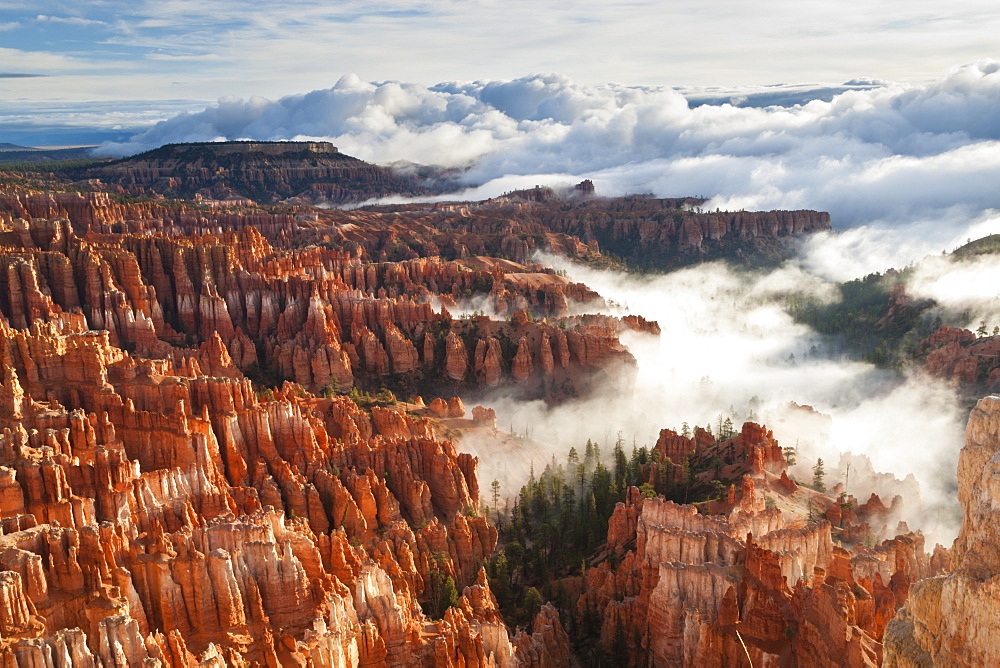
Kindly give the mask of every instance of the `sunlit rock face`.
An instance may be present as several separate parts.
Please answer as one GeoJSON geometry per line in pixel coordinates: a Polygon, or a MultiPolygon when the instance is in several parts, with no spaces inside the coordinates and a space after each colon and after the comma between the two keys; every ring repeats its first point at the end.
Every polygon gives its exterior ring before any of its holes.
{"type": "MultiPolygon", "coordinates": [[[[544,607],[530,633],[513,636],[503,623],[481,566],[497,544],[497,530],[480,515],[477,460],[443,437],[433,421],[375,404],[364,410],[343,394],[358,380],[416,373],[429,334],[435,364],[445,366],[444,341],[452,329],[474,343],[499,334],[508,322],[485,323],[479,336],[417,296],[462,291],[485,272],[433,260],[375,265],[350,252],[319,249],[278,250],[254,225],[258,222],[276,243],[293,216],[124,204],[98,193],[10,192],[0,218],[0,650],[3,665],[412,665],[468,666],[567,665],[568,641],[555,609],[544,607]],[[454,583],[457,600],[440,602],[443,582],[454,583]]],[[[579,334],[585,352],[565,362],[569,371],[607,362],[607,348],[628,362],[611,318],[579,334]]],[[[447,417],[463,419],[466,406],[457,397],[444,404],[447,417]]],[[[525,340],[540,340],[543,323],[519,323],[525,340]]],[[[514,345],[500,355],[505,371],[518,352],[514,345]]],[[[480,381],[471,374],[461,381],[473,387],[480,381]]]]}
{"type": "Polygon", "coordinates": [[[320,402],[294,391],[259,401],[248,380],[206,376],[189,360],[138,360],[108,343],[108,334],[75,329],[71,320],[56,320],[23,331],[0,325],[6,388],[0,440],[4,470],[3,538],[4,638],[18,640],[4,648],[9,657],[46,663],[65,642],[64,629],[76,629],[78,656],[120,653],[131,662],[151,658],[184,665],[196,654],[222,651],[227,660],[285,663],[297,655],[326,655],[333,664],[357,660],[376,641],[421,617],[415,601],[425,579],[413,563],[420,541],[433,537],[447,549],[456,536],[470,551],[465,566],[446,553],[446,566],[469,585],[475,576],[475,554],[491,551],[495,535],[484,523],[465,520],[460,511],[477,504],[454,449],[409,424],[405,440],[387,439],[423,453],[415,457],[393,448],[349,399],[320,402]],[[383,462],[351,460],[378,443],[383,462]],[[374,471],[376,467],[399,480],[398,497],[374,471]],[[420,540],[404,518],[417,518],[428,527],[420,540]],[[400,543],[391,547],[376,535],[391,532],[400,543]],[[409,581],[401,575],[399,561],[410,564],[409,581]]]}
{"type": "MultiPolygon", "coordinates": [[[[229,665],[514,665],[564,662],[569,645],[555,610],[543,609],[533,635],[510,638],[480,566],[496,545],[497,531],[478,515],[477,461],[436,436],[429,422],[375,406],[369,415],[346,397],[321,400],[291,382],[261,398],[244,377],[206,376],[199,367],[232,368],[218,342],[219,359],[139,359],[108,343],[108,333],[83,330],[75,320],[58,318],[23,331],[0,321],[0,358],[6,371],[0,403],[0,596],[0,658],[18,665],[61,665],[67,655],[80,665],[157,662],[167,666],[219,661],[229,665]],[[435,622],[422,609],[441,577],[451,578],[464,595],[435,622]]],[[[465,414],[457,399],[448,409],[465,414]]]]}
{"type": "MultiPolygon", "coordinates": [[[[745,471],[741,485],[732,487],[722,499],[691,506],[642,496],[635,487],[613,513],[608,527],[607,559],[585,572],[577,608],[580,623],[599,618],[602,647],[657,666],[745,665],[748,655],[753,665],[878,666],[883,658],[883,629],[907,598],[911,581],[941,572],[943,557],[926,555],[923,536],[903,530],[894,538],[867,547],[856,537],[892,514],[875,494],[864,505],[835,491],[836,499],[790,482],[778,445],[767,428],[748,422],[737,435],[719,444],[700,433],[690,438],[663,429],[656,449],[676,458],[718,455],[730,467],[729,474],[745,471]]],[[[650,480],[659,475],[656,463],[649,470],[650,480]]]]}
{"type": "Polygon", "coordinates": [[[269,214],[251,206],[218,207],[136,201],[102,192],[49,192],[13,188],[0,192],[0,224],[4,224],[6,250],[0,250],[5,317],[12,327],[22,329],[36,321],[79,320],[87,329],[108,331],[109,342],[143,356],[187,358],[210,376],[247,373],[256,380],[291,379],[311,392],[350,390],[358,378],[378,387],[390,375],[413,385],[423,380],[452,390],[509,387],[520,397],[554,400],[583,395],[613,379],[634,374],[635,359],[617,338],[624,329],[657,332],[657,326],[638,317],[570,316],[567,303],[603,303],[596,293],[540,267],[507,262],[501,266],[486,260],[445,262],[436,256],[377,262],[395,242],[376,226],[329,227],[320,238],[313,234],[320,225],[316,213],[269,214]],[[476,301],[495,317],[453,318],[449,312],[476,301]],[[322,243],[300,248],[299,236],[322,243]]]}
{"type": "Polygon", "coordinates": [[[904,667],[940,665],[961,666],[984,666],[1000,664],[1000,631],[997,624],[1000,615],[1000,488],[1000,397],[992,395],[980,400],[970,415],[958,469],[959,497],[964,515],[962,528],[952,554],[953,573],[912,584],[908,603],[889,624],[886,633],[886,665],[904,667]]]}

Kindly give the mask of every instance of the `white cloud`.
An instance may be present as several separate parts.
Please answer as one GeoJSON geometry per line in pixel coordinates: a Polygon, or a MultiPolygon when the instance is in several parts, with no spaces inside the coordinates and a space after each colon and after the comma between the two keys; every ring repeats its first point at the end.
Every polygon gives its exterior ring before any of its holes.
{"type": "Polygon", "coordinates": [[[104,26],[109,25],[103,21],[83,18],[81,17],[70,17],[52,16],[41,14],[35,16],[36,21],[40,22],[79,26],[85,26],[89,27],[96,26],[104,26]]]}
{"type": "Polygon", "coordinates": [[[788,107],[752,108],[704,105],[692,109],[677,91],[660,87],[586,86],[559,75],[535,75],[513,80],[437,84],[430,87],[395,82],[369,83],[354,75],[342,77],[334,87],[276,100],[225,98],[203,111],[172,118],[122,144],[103,148],[109,154],[134,152],[172,141],[204,141],[220,137],[270,139],[328,138],[349,154],[382,163],[400,160],[469,168],[464,178],[470,186],[490,182],[503,191],[505,182],[545,173],[561,181],[592,177],[601,193],[650,192],[665,196],[703,195],[713,197],[710,208],[810,208],[831,211],[836,227],[935,219],[953,231],[985,209],[1000,205],[1000,100],[1000,63],[985,61],[952,70],[936,82],[920,86],[893,85],[845,92],[829,100],[788,107]]]}

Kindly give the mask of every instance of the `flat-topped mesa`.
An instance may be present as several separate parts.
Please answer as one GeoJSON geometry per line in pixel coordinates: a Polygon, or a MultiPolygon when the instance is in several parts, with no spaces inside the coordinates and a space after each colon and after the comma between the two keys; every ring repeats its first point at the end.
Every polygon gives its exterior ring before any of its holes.
{"type": "Polygon", "coordinates": [[[144,155],[171,156],[184,156],[191,152],[200,152],[207,150],[218,155],[242,154],[259,153],[271,156],[306,153],[321,155],[339,153],[339,148],[328,142],[280,141],[223,141],[221,142],[192,142],[167,144],[144,155]]]}
{"type": "Polygon", "coordinates": [[[258,201],[269,202],[295,197],[313,202],[319,199],[331,203],[363,200],[390,195],[413,195],[430,194],[430,190],[415,179],[343,154],[327,142],[236,142],[170,144],[133,156],[88,169],[87,174],[139,194],[150,190],[160,194],[190,196],[197,194],[232,199],[235,193],[258,201]]]}

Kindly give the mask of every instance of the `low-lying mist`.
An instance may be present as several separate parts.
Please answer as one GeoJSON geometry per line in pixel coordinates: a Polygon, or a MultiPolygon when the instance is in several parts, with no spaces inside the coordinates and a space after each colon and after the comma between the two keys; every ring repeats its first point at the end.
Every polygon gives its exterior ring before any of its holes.
{"type": "Polygon", "coordinates": [[[847,477],[847,470],[837,470],[843,452],[868,456],[875,472],[890,473],[901,482],[912,474],[920,486],[920,499],[914,498],[912,479],[904,483],[862,474],[864,463],[854,463],[847,491],[865,501],[871,492],[880,493],[888,506],[893,494],[906,492],[903,519],[935,541],[950,544],[962,523],[955,493],[955,471],[966,419],[954,390],[942,382],[914,371],[901,376],[865,363],[829,356],[818,334],[793,320],[782,307],[782,296],[792,292],[807,293],[822,301],[836,298],[835,285],[792,265],[767,273],[739,273],[720,263],[703,264],[664,275],[637,275],[586,268],[555,256],[537,258],[593,288],[609,301],[611,315],[638,314],[658,322],[663,332],[659,337],[629,332],[621,336],[639,363],[634,387],[610,384],[590,397],[554,407],[498,395],[486,403],[497,410],[500,428],[527,437],[521,449],[510,447],[502,453],[488,452],[485,444],[462,442],[480,455],[482,480],[500,479],[507,493],[515,493],[532,463],[539,471],[553,455],[562,462],[571,445],[579,449],[591,438],[608,451],[619,436],[629,446],[653,446],[660,429],[714,425],[729,416],[737,428],[748,418],[768,425],[782,445],[798,447],[798,463],[791,473],[801,480],[809,480],[817,458],[826,463],[828,488],[847,477]],[[813,407],[814,411],[793,406],[789,402],[813,407]]]}

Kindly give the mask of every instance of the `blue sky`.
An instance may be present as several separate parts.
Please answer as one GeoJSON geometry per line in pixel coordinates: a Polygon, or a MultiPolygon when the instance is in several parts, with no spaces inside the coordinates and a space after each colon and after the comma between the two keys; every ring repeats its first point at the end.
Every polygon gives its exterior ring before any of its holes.
{"type": "Polygon", "coordinates": [[[813,2],[777,0],[763,4],[737,0],[654,2],[555,1],[542,4],[510,0],[339,2],[301,0],[289,2],[162,0],[67,2],[0,0],[0,140],[13,140],[31,130],[36,141],[47,133],[121,133],[226,96],[274,98],[332,86],[343,74],[355,73],[367,81],[397,80],[425,84],[456,80],[509,79],[533,73],[560,73],[582,84],[619,83],[642,85],[733,87],[791,82],[840,82],[859,77],[914,82],[932,80],[954,65],[1000,55],[1000,15],[993,2],[813,2]]]}

